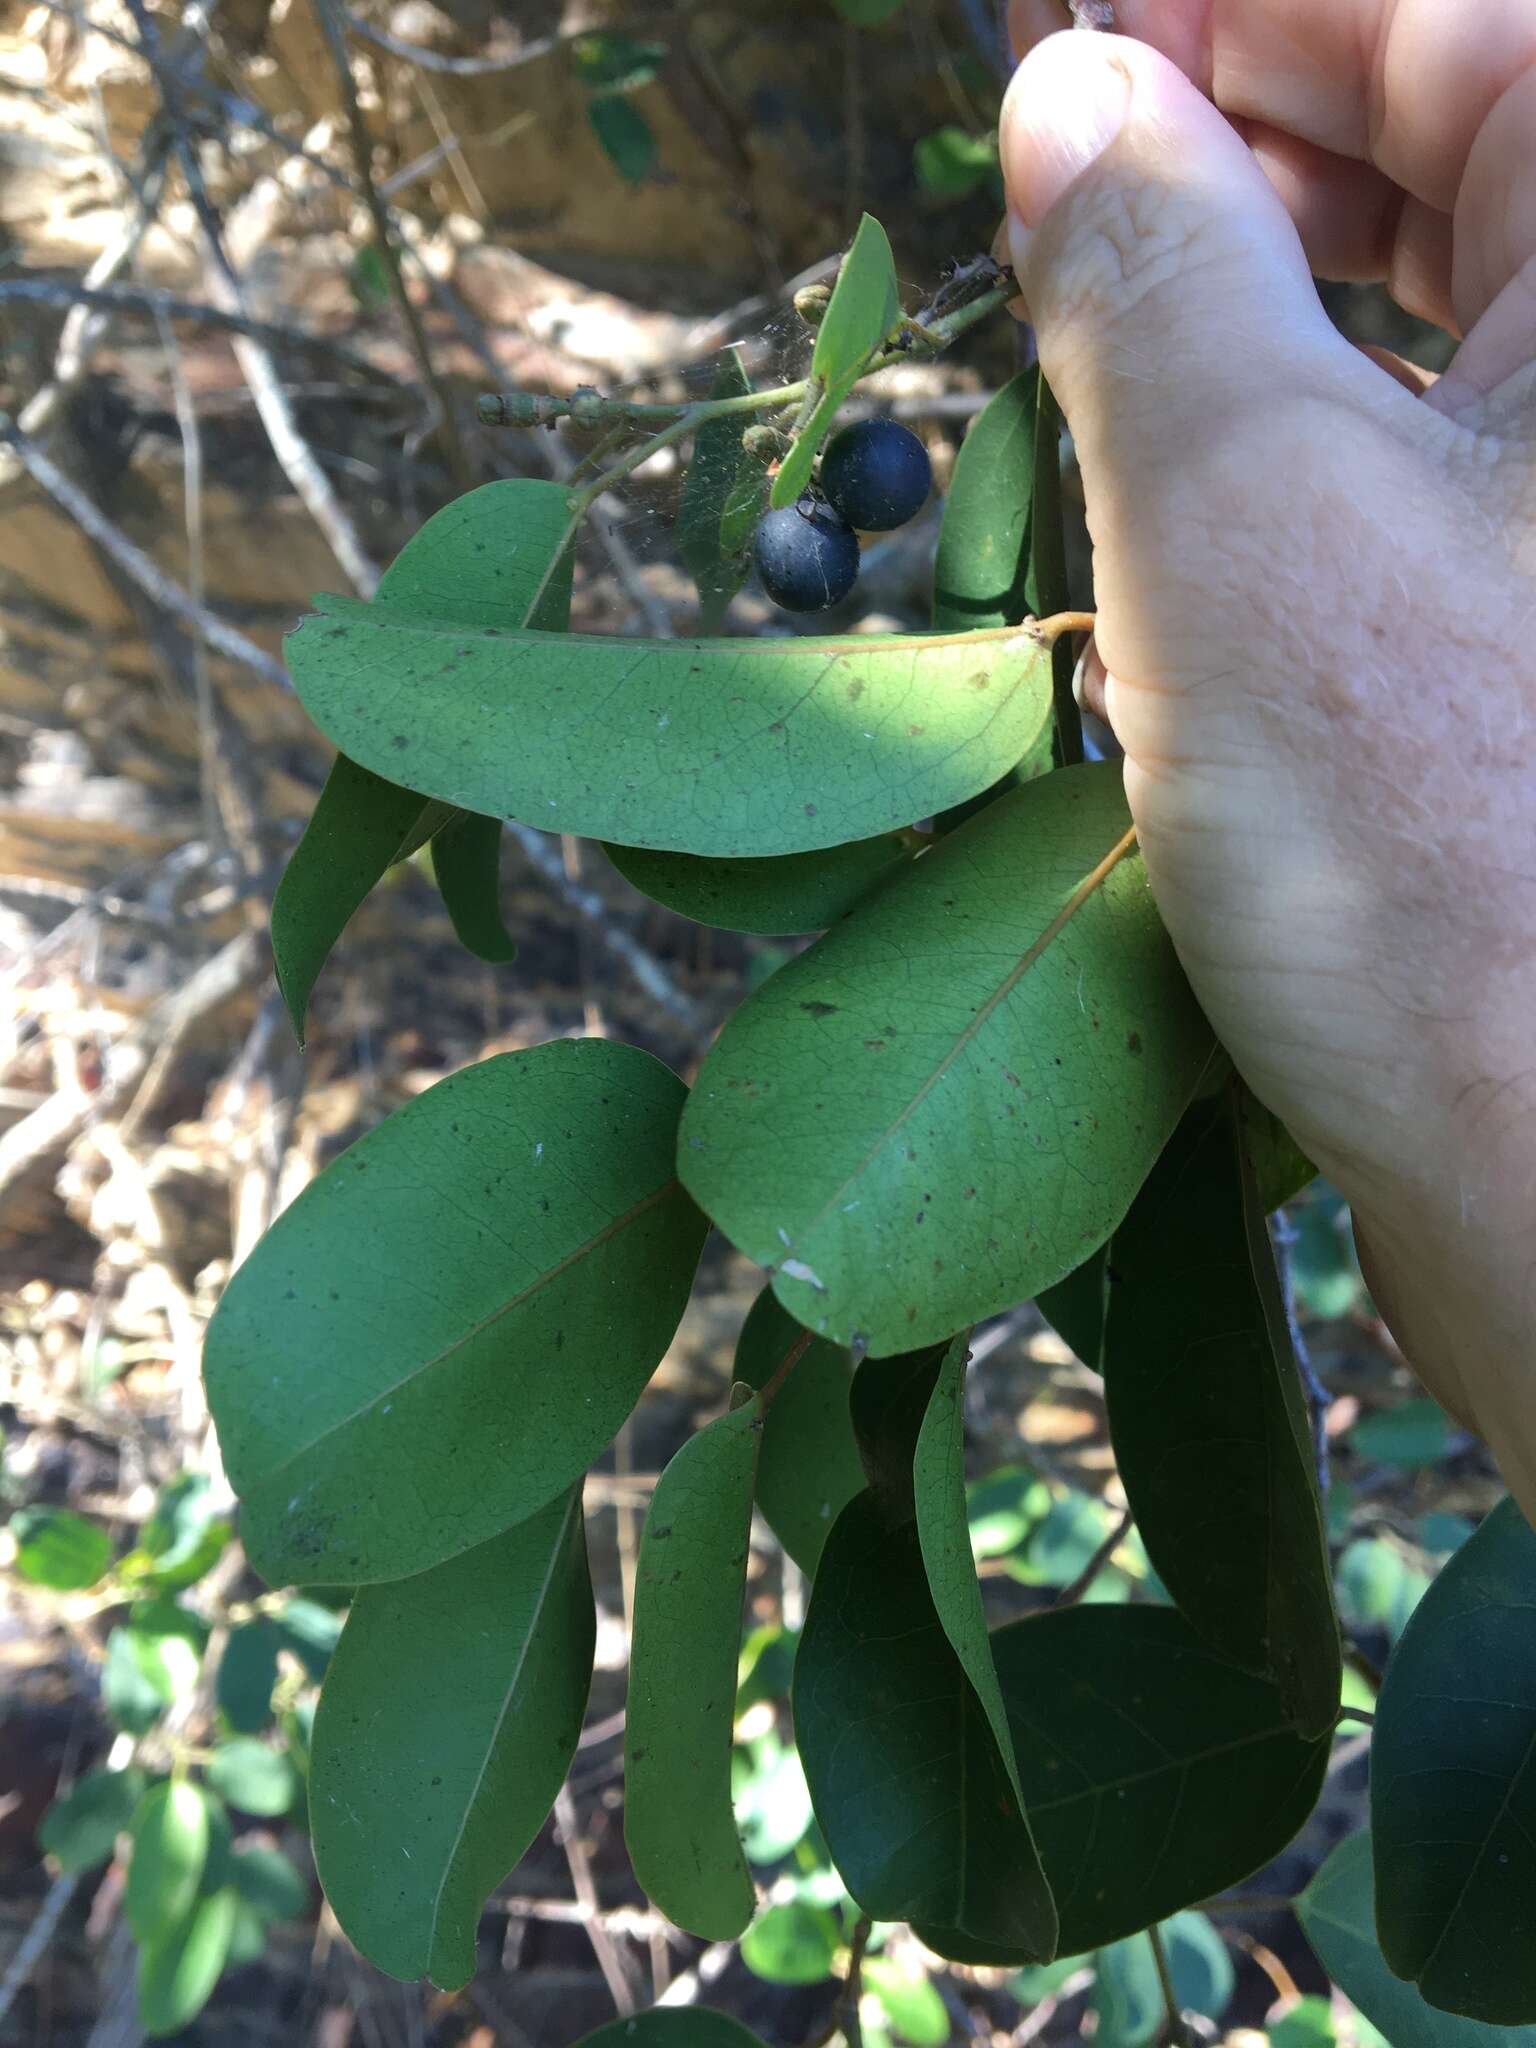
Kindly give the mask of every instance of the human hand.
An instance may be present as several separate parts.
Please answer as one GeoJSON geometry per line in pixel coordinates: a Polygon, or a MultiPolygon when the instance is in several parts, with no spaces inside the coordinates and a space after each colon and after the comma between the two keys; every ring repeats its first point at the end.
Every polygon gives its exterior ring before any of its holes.
{"type": "Polygon", "coordinates": [[[1352,1201],[1372,1291],[1405,1351],[1444,1403],[1487,1436],[1528,1515],[1536,1509],[1536,490],[1536,0],[1119,0],[1120,37],[1061,32],[1061,0],[1013,0],[1019,66],[1004,108],[1001,145],[1015,264],[1048,376],[1076,438],[1094,552],[1098,624],[1085,687],[1124,745],[1126,785],[1157,900],[1197,992],[1243,1074],[1352,1201]],[[1451,370],[1435,383],[1385,369],[1342,340],[1322,313],[1309,272],[1386,281],[1402,304],[1466,337],[1451,370]]]}

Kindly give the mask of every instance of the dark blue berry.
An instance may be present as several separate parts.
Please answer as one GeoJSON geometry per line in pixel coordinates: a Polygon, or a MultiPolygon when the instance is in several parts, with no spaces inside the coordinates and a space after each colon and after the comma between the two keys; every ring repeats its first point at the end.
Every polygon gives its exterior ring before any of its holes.
{"type": "Polygon", "coordinates": [[[846,427],[831,440],[822,458],[819,483],[826,497],[854,529],[885,532],[903,525],[913,517],[927,499],[932,483],[931,462],[922,441],[907,428],[890,419],[873,419],[846,427]]]}
{"type": "Polygon", "coordinates": [[[797,612],[815,611],[836,604],[850,592],[858,573],[860,558],[858,541],[850,526],[833,510],[806,497],[799,504],[769,512],[757,527],[754,549],[757,568],[768,596],[779,606],[797,612]]]}

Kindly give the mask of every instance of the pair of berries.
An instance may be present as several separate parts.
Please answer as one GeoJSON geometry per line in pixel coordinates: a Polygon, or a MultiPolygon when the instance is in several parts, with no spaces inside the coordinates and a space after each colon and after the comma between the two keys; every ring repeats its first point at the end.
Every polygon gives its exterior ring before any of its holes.
{"type": "Polygon", "coordinates": [[[839,602],[853,587],[861,562],[856,530],[885,532],[907,523],[923,505],[931,489],[931,465],[924,444],[910,430],[886,418],[851,425],[832,438],[822,458],[818,490],[790,506],[768,513],[758,526],[754,546],[756,564],[768,597],[784,609],[800,612],[819,610],[839,602]]]}

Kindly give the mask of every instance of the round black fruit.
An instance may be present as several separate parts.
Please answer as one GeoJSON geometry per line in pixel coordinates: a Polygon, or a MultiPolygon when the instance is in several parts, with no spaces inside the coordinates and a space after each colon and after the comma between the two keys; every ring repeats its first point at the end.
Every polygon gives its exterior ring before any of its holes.
{"type": "Polygon", "coordinates": [[[857,537],[842,517],[827,507],[807,498],[796,505],[769,512],[758,525],[754,547],[756,564],[768,597],[784,609],[800,612],[816,611],[837,603],[849,593],[858,575],[860,555],[857,537]]]}
{"type": "Polygon", "coordinates": [[[854,529],[885,532],[903,525],[913,517],[927,499],[932,483],[931,461],[921,440],[909,429],[890,419],[873,419],[846,427],[831,440],[822,457],[819,485],[830,502],[854,529]]]}

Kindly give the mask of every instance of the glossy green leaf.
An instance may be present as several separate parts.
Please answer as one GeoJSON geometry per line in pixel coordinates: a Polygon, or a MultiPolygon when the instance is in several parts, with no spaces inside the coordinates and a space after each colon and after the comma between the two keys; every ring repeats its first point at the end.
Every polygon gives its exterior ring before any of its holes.
{"type": "Polygon", "coordinates": [[[791,1314],[821,1334],[880,1356],[935,1340],[1037,1293],[1073,1269],[1118,1224],[1182,1112],[1208,1054],[1210,1037],[1157,917],[1131,836],[1118,763],[1059,772],[1008,793],[951,834],[765,984],[732,1017],[705,1061],[682,1121],[678,1165],[685,1184],[739,1249],[775,1270],[774,1289],[791,1314]]]}
{"type": "Polygon", "coordinates": [[[592,97],[587,104],[588,119],[606,157],[626,182],[636,185],[648,178],[658,165],[659,151],[654,131],[643,112],[622,94],[609,93],[592,97]]]}
{"type": "Polygon", "coordinates": [[[846,386],[892,331],[901,312],[890,242],[881,223],[866,213],[840,266],[834,288],[817,330],[811,372],[831,389],[846,386]]]}
{"type": "Polygon", "coordinates": [[[286,1756],[254,1738],[239,1738],[217,1746],[207,1766],[208,1783],[236,1810],[256,1816],[270,1818],[284,1815],[292,1805],[299,1787],[296,1771],[286,1756]]]}
{"type": "Polygon", "coordinates": [[[808,851],[897,829],[984,789],[1025,752],[1043,719],[1050,655],[1028,634],[649,641],[609,636],[509,632],[406,618],[350,599],[324,598],[324,615],[306,620],[285,643],[293,680],[315,723],[359,762],[463,808],[620,843],[732,858],[808,851]]]}
{"type": "Polygon", "coordinates": [[[905,1967],[884,1956],[867,1958],[862,1975],[866,1996],[872,1996],[882,2015],[896,2034],[915,2048],[943,2048],[951,2033],[950,2015],[942,1997],[928,1976],[905,1967]]]}
{"type": "Polygon", "coordinates": [[[25,1579],[55,1591],[75,1591],[92,1587],[103,1577],[111,1564],[112,1548],[108,1530],[67,1509],[44,1506],[20,1508],[10,1519],[10,1530],[16,1545],[15,1569],[25,1579]]]}
{"type": "MultiPolygon", "coordinates": [[[[1309,1815],[1323,1782],[1330,1744],[1297,1735],[1274,1685],[1219,1658],[1174,1608],[1087,1604],[1052,1610],[993,1632],[992,1643],[1032,1828],[1059,1909],[1061,1953],[1077,1955],[1121,1939],[1248,1878],[1286,1846],[1309,1815]]],[[[925,1924],[918,1929],[928,1946],[961,1960],[1019,1963],[1023,1953],[956,1941],[953,1929],[925,1924]]]]}
{"type": "MultiPolygon", "coordinates": [[[[449,619],[484,628],[519,629],[526,623],[556,632],[568,619],[570,577],[568,492],[553,481],[518,479],[488,484],[453,501],[420,528],[384,574],[373,602],[382,615],[424,621],[449,619]]],[[[300,1040],[311,989],[334,943],[381,875],[447,819],[443,812],[393,780],[398,765],[383,761],[375,773],[343,755],[335,762],[305,833],[279,883],[272,910],[272,941],[280,989],[300,1040]]]]}
{"type": "MultiPolygon", "coordinates": [[[[759,505],[767,489],[763,467],[743,448],[743,435],[751,416],[722,415],[707,420],[698,431],[680,499],[675,534],[678,555],[699,592],[701,633],[714,635],[746,573],[745,535],[733,513],[729,539],[723,530],[729,508],[734,507],[744,489],[752,489],[759,505]]],[[[753,389],[738,347],[732,346],[721,354],[709,396],[720,400],[745,395],[753,389]]]]}
{"type": "Polygon", "coordinates": [[[271,1581],[354,1584],[424,1571],[534,1513],[569,1486],[614,1435],[670,1341],[686,1301],[705,1226],[674,1180],[672,1155],[683,1084],[650,1055],[609,1041],[558,1041],[485,1061],[436,1084],[343,1154],[286,1210],[232,1279],[208,1332],[204,1370],[228,1470],[243,1503],[242,1534],[253,1563],[271,1581]]]}
{"type": "Polygon", "coordinates": [[[473,1976],[475,1930],[484,1900],[531,1843],[555,1798],[576,1746],[590,1682],[595,1623],[581,1515],[580,1488],[576,1485],[533,1518],[431,1572],[359,1592],[331,1666],[316,1718],[310,1784],[310,1813],[318,1872],[336,1916],[361,1953],[390,1974],[456,1989],[473,1976]]]}
{"type": "MultiPolygon", "coordinates": [[[[1099,2048],[1145,2048],[1162,2039],[1166,2020],[1165,1999],[1150,1939],[1144,1933],[1102,1949],[1097,1955],[1093,2007],[1099,2021],[1094,2039],[1099,2048]]],[[[1203,1914],[1180,1913],[1166,1923],[1161,1931],[1175,1995],[1182,2013],[1197,2012],[1214,2021],[1220,2020],[1232,1998],[1236,1972],[1221,1936],[1203,1914]]]]}
{"type": "MultiPolygon", "coordinates": [[[[864,1477],[848,1409],[852,1364],[847,1351],[813,1338],[773,1399],[763,1419],[755,1496],[757,1507],[791,1558],[808,1575],[813,1577],[825,1540],[842,1508],[864,1487],[864,1477]]],[[[753,1304],[738,1339],[734,1378],[761,1392],[804,1333],[766,1288],[753,1304]]]]}
{"type": "MultiPolygon", "coordinates": [[[[1012,1732],[993,1657],[970,1540],[966,1509],[964,1401],[969,1352],[968,1333],[962,1333],[948,1346],[932,1389],[912,1460],[912,1478],[919,1542],[931,1598],[948,1642],[984,1716],[1021,1820],[1023,1836],[1030,1837],[1028,1815],[1013,1749],[1012,1732]]],[[[1021,1847],[1016,1854],[1014,1910],[1027,1925],[1027,1944],[1033,1956],[1046,1957],[1056,1952],[1057,1918],[1050,1888],[1032,1840],[1033,1860],[1021,1847]]]]}
{"type": "Polygon", "coordinates": [[[900,836],[884,835],[810,853],[730,860],[610,845],[604,848],[616,869],[638,890],[668,908],[705,925],[769,935],[825,930],[850,910],[877,885],[912,859],[914,848],[900,836]]]}
{"type": "Polygon", "coordinates": [[[754,1481],[762,1430],[762,1403],[752,1396],[684,1443],[660,1477],[643,1530],[635,1589],[625,1747],[625,1837],[637,1879],[656,1905],[679,1926],[710,1941],[738,1936],[751,1919],[756,1897],[731,1810],[731,1747],[754,1481]]]}
{"type": "Polygon", "coordinates": [[[99,1769],[88,1772],[50,1805],[38,1828],[38,1841],[44,1851],[55,1858],[66,1873],[83,1873],[111,1859],[119,1836],[128,1826],[147,1786],[144,1771],[131,1766],[121,1769],[99,1769]]]}
{"type": "Polygon", "coordinates": [[[755,1976],[772,1983],[802,1985],[825,1981],[832,1973],[832,1964],[841,1942],[837,1923],[832,1913],[799,1900],[772,1906],[755,1921],[741,1940],[741,1959],[755,1976]]]}
{"type": "Polygon", "coordinates": [[[1372,1805],[1377,1921],[1382,1950],[1391,1968],[1441,2010],[1503,2027],[1536,2021],[1536,1628],[1536,1533],[1507,1498],[1445,1566],[1414,1614],[1388,1667],[1378,1706],[1372,1757],[1372,1805]]]}
{"type": "Polygon", "coordinates": [[[227,1638],[217,1674],[215,1693],[218,1705],[232,1731],[249,1736],[261,1732],[271,1717],[271,1697],[277,1676],[280,1636],[274,1624],[263,1616],[232,1628],[227,1638]]]}
{"type": "Polygon", "coordinates": [[[1327,1541],[1307,1420],[1267,1233],[1241,1159],[1236,1105],[1230,1090],[1190,1108],[1112,1241],[1103,1363],[1115,1461],[1149,1559],[1175,1602],[1213,1648],[1246,1668],[1274,1676],[1302,1733],[1321,1736],[1338,1714],[1341,1655],[1327,1541]]]}
{"type": "Polygon", "coordinates": [[[141,1799],[130,1824],[131,1854],[125,1892],[125,1908],[130,1927],[140,1944],[150,1942],[188,1915],[197,1896],[208,1855],[211,1823],[208,1798],[200,1786],[184,1778],[171,1778],[152,1787],[141,1799]]]}
{"type": "MultiPolygon", "coordinates": [[[[1419,1988],[1393,1974],[1377,1944],[1370,1833],[1349,1836],[1332,1854],[1297,1902],[1297,1917],[1314,1951],[1334,1982],[1395,2048],[1536,2048],[1536,2025],[1492,2025],[1437,2009],[1426,2001],[1419,1988]]],[[[1498,1966],[1500,1952],[1491,1946],[1483,1952],[1485,1965],[1498,1966]]]]}
{"type": "Polygon", "coordinates": [[[207,2002],[228,1960],[240,1903],[234,1891],[228,1888],[197,1899],[185,1917],[143,1948],[139,1957],[138,1988],[139,2019],[146,2032],[155,2037],[175,2033],[187,2026],[207,2002]]]}
{"type": "Polygon", "coordinates": [[[586,2036],[577,2048],[763,2048],[760,2038],[728,2014],[700,2006],[671,2006],[648,2009],[631,2017],[618,2019],[586,2036]]]}
{"type": "Polygon", "coordinates": [[[1026,586],[1029,556],[1038,375],[1031,370],[1017,375],[990,400],[962,442],[946,498],[934,569],[933,624],[939,632],[1019,624],[1028,613],[1026,586]]]}
{"type": "Polygon", "coordinates": [[[276,1849],[254,1845],[236,1851],[231,1859],[230,1880],[239,1896],[265,1920],[278,1920],[302,1917],[310,1906],[310,1887],[289,1858],[276,1849]]]}
{"type": "Polygon", "coordinates": [[[822,390],[809,415],[799,429],[773,477],[769,494],[769,506],[774,509],[796,504],[810,483],[819,449],[834,423],[851,383],[840,383],[822,390]]]}
{"type": "Polygon", "coordinates": [[[516,958],[517,948],[504,923],[500,903],[500,861],[503,821],[468,811],[459,813],[435,835],[431,843],[432,871],[460,943],[479,959],[490,964],[507,964],[516,958]]]}

